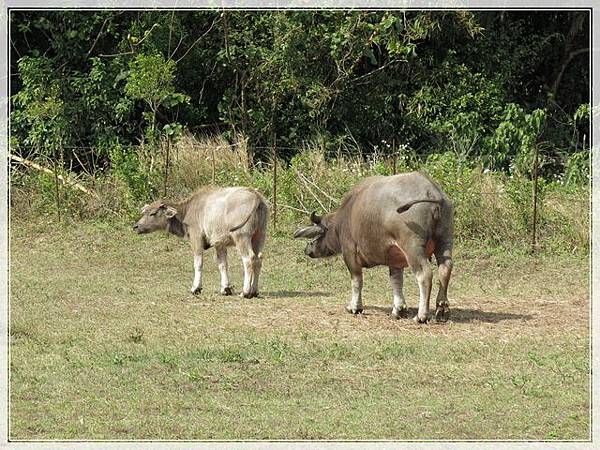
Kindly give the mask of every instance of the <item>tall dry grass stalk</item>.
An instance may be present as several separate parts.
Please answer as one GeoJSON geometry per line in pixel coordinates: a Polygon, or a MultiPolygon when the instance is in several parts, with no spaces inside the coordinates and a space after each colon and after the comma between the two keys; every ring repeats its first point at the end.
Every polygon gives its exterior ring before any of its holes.
{"type": "Polygon", "coordinates": [[[198,138],[187,133],[176,143],[172,145],[171,150],[169,192],[173,195],[187,195],[199,187],[214,184],[218,184],[226,173],[249,174],[250,154],[247,143],[247,139],[240,137],[231,144],[222,137],[210,137],[206,136],[198,138]]]}

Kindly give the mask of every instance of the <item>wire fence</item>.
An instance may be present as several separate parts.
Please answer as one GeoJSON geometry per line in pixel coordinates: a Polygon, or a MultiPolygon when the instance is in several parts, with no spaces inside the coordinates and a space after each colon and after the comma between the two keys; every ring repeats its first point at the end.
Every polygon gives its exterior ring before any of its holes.
{"type": "MultiPolygon", "coordinates": [[[[80,168],[94,179],[97,166],[87,167],[78,152],[85,151],[95,154],[98,149],[92,146],[66,146],[61,148],[61,155],[73,156],[70,161],[70,166],[60,166],[61,162],[52,157],[57,152],[30,151],[26,158],[9,152],[9,160],[14,164],[51,175],[54,179],[58,219],[60,222],[61,188],[65,186],[76,189],[89,196],[98,198],[98,193],[83,184],[73,167],[73,159],[77,160],[80,168]]],[[[267,171],[271,173],[271,197],[270,195],[272,228],[277,229],[277,221],[280,208],[301,213],[308,213],[306,206],[281,204],[278,200],[278,166],[283,162],[279,155],[292,151],[295,155],[305,149],[301,147],[283,146],[252,146],[250,154],[252,159],[257,150],[264,150],[259,161],[249,160],[246,169],[267,171]]],[[[301,172],[295,169],[297,181],[324,212],[339,204],[341,200],[320,188],[318,184],[301,172]]],[[[536,151],[532,162],[531,238],[531,247],[534,252],[538,247],[538,183],[539,159],[536,151]]],[[[209,146],[198,142],[189,142],[185,144],[194,149],[210,149],[211,183],[216,184],[220,147],[232,149],[244,146],[248,147],[246,142],[223,142],[222,146],[218,145],[209,146]]],[[[165,138],[158,147],[158,151],[163,153],[164,158],[162,194],[166,197],[169,190],[171,165],[178,152],[178,146],[172,144],[171,140],[165,138]]],[[[396,174],[398,169],[398,159],[406,157],[406,152],[388,150],[375,153],[376,158],[388,165],[388,173],[396,174]]],[[[489,192],[481,190],[481,195],[492,198],[499,194],[496,192],[489,192]]],[[[95,164],[94,160],[88,163],[95,164]]]]}

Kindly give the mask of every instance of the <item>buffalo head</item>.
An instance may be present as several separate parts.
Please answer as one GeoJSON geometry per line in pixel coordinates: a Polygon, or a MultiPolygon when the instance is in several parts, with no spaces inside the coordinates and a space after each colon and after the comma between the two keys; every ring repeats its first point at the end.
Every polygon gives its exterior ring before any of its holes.
{"type": "Polygon", "coordinates": [[[141,210],[142,216],[139,220],[132,228],[139,234],[149,233],[158,230],[164,230],[168,229],[169,223],[169,219],[173,218],[177,213],[176,209],[161,202],[155,202],[149,205],[145,205],[141,210]]]}
{"type": "Polygon", "coordinates": [[[312,258],[321,258],[331,256],[336,252],[333,252],[326,243],[327,241],[326,237],[329,230],[323,217],[317,215],[314,211],[310,217],[312,225],[297,229],[292,237],[297,238],[306,238],[311,240],[307,245],[304,252],[306,255],[312,258]]]}

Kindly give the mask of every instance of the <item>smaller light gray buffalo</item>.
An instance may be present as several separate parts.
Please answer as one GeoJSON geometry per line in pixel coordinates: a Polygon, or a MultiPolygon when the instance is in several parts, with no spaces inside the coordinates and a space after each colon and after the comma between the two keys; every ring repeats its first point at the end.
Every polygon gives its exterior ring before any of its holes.
{"type": "Polygon", "coordinates": [[[266,237],[266,229],[268,218],[268,207],[264,198],[255,190],[242,187],[228,187],[226,188],[206,188],[198,190],[187,199],[179,202],[159,201],[143,206],[141,219],[132,227],[139,234],[148,233],[158,230],[165,230],[177,236],[189,238],[193,253],[195,274],[191,290],[192,294],[200,294],[202,286],[203,251],[214,246],[221,278],[221,294],[230,296],[233,292],[229,282],[227,259],[227,247],[235,245],[242,259],[244,270],[244,281],[241,296],[251,298],[258,295],[258,281],[262,264],[262,250],[266,237]]]}
{"type": "Polygon", "coordinates": [[[419,171],[392,176],[378,176],[366,178],[352,189],[344,198],[340,207],[334,212],[321,217],[313,213],[311,217],[312,225],[296,230],[293,237],[314,239],[306,246],[305,254],[313,258],[327,257],[341,253],[352,278],[352,298],[346,309],[353,314],[362,313],[362,269],[380,265],[388,265],[393,297],[392,317],[407,316],[407,308],[403,294],[403,269],[410,266],[418,282],[420,293],[420,302],[415,321],[422,323],[428,321],[429,301],[432,284],[432,270],[428,260],[434,253],[438,267],[440,285],[436,302],[436,320],[446,320],[449,314],[447,290],[452,269],[453,225],[453,207],[451,201],[429,177],[419,171]]]}

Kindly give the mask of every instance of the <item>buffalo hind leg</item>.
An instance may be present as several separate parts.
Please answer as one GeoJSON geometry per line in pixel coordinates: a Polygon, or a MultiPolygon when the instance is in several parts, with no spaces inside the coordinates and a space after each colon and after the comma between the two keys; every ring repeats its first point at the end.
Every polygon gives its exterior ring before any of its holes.
{"type": "Polygon", "coordinates": [[[393,308],[391,313],[391,317],[397,319],[401,317],[405,318],[408,314],[408,310],[403,293],[403,276],[404,268],[389,267],[389,272],[390,282],[392,287],[393,297],[393,308]]]}
{"type": "Polygon", "coordinates": [[[256,285],[255,280],[255,271],[257,256],[254,252],[251,243],[251,239],[247,237],[244,237],[237,240],[236,246],[241,256],[244,269],[244,279],[242,292],[239,296],[246,298],[251,298],[257,295],[253,288],[256,285]]]}
{"type": "Polygon", "coordinates": [[[435,255],[438,266],[439,288],[436,300],[436,308],[435,319],[439,321],[446,321],[449,317],[449,306],[447,292],[453,266],[451,246],[444,246],[435,250],[435,255]]]}
{"type": "Polygon", "coordinates": [[[411,268],[416,278],[419,287],[420,297],[418,312],[414,319],[418,323],[425,323],[428,319],[430,293],[431,295],[432,279],[433,274],[428,260],[423,251],[423,254],[419,254],[411,263],[411,268]]]}
{"type": "Polygon", "coordinates": [[[255,297],[259,295],[258,284],[260,274],[262,266],[262,257],[263,259],[262,251],[265,241],[265,233],[261,231],[256,231],[252,238],[252,247],[253,251],[256,256],[254,267],[254,275],[252,285],[251,287],[255,297]]]}
{"type": "Polygon", "coordinates": [[[222,295],[232,295],[233,291],[231,286],[229,282],[228,270],[227,253],[227,248],[224,246],[219,246],[215,248],[216,254],[216,258],[220,275],[221,281],[220,283],[221,291],[220,291],[222,295]]]}

